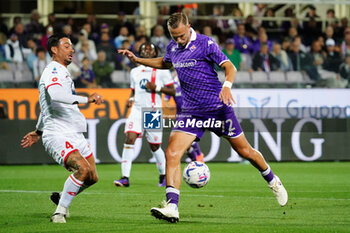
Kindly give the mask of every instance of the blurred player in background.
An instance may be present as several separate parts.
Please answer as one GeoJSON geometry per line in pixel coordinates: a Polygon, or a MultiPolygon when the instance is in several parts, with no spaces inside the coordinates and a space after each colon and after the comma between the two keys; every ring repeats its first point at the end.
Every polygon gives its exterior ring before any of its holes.
{"type": "MultiPolygon", "coordinates": [[[[141,136],[143,132],[142,113],[143,108],[150,108],[154,109],[162,107],[162,102],[161,93],[173,96],[175,94],[175,90],[171,76],[170,70],[160,70],[142,65],[132,69],[130,73],[130,84],[132,91],[128,103],[128,107],[132,107],[131,111],[125,125],[125,131],[126,137],[122,155],[122,163],[121,165],[122,175],[121,179],[113,181],[117,187],[127,187],[130,185],[129,180],[132,163],[134,156],[134,145],[137,138],[141,136]]],[[[146,137],[151,149],[151,152],[155,159],[159,174],[159,181],[158,186],[162,187],[165,186],[165,157],[164,152],[160,146],[162,142],[162,131],[146,130],[146,137]]],[[[156,58],[158,53],[157,47],[153,43],[146,42],[141,45],[139,51],[140,58],[156,58]]]]}
{"type": "Polygon", "coordinates": [[[76,95],[74,85],[67,67],[72,62],[72,58],[74,51],[70,40],[65,34],[54,34],[48,40],[47,47],[52,60],[44,70],[41,76],[39,84],[39,100],[41,111],[36,127],[35,131],[30,132],[23,137],[20,145],[24,148],[28,148],[38,141],[41,137],[46,151],[57,163],[64,167],[69,171],[74,172],[67,179],[61,193],[52,193],[51,200],[58,206],[51,218],[51,221],[57,223],[65,223],[66,219],[69,215],[68,209],[74,197],[85,189],[97,182],[98,178],[96,170],[94,158],[92,152],[88,143],[84,137],[83,132],[86,132],[87,126],[85,118],[78,108],[78,104],[85,103],[91,103],[100,104],[104,101],[101,96],[95,93],[87,97],[76,95]]]}
{"type": "MultiPolygon", "coordinates": [[[[181,92],[181,88],[179,80],[176,71],[174,71],[173,76],[174,84],[176,92],[175,96],[173,96],[176,106],[176,114],[180,116],[181,111],[182,101],[183,98],[181,92]]],[[[191,160],[192,161],[199,161],[204,162],[204,155],[201,151],[198,143],[197,142],[193,142],[190,147],[187,151],[187,155],[191,160]]],[[[165,95],[164,99],[165,103],[165,106],[171,108],[169,104],[171,97],[170,95],[165,95]]]]}
{"type": "Polygon", "coordinates": [[[176,69],[181,85],[183,97],[182,112],[177,118],[177,122],[204,122],[210,119],[223,123],[222,124],[205,127],[201,127],[186,125],[182,127],[179,125],[174,127],[170,136],[169,144],[166,150],[166,201],[161,208],[152,208],[151,212],[154,217],[174,223],[179,221],[179,215],[178,206],[181,182],[181,158],[194,140],[199,140],[206,129],[212,131],[219,136],[223,136],[240,156],[248,160],[255,167],[259,170],[262,176],[266,181],[277,199],[278,203],[282,206],[286,205],[288,198],[287,192],[279,178],[275,176],[259,151],[253,149],[247,140],[234,113],[233,107],[231,106],[234,102],[231,92],[231,88],[237,71],[233,65],[221,51],[217,44],[211,39],[205,35],[197,34],[191,27],[185,14],[179,13],[172,14],[167,23],[172,40],[167,47],[167,51],[164,57],[155,58],[149,59],[136,57],[133,53],[127,50],[119,50],[119,52],[125,55],[132,61],[148,66],[160,69],[169,69],[173,67],[176,69]],[[225,74],[226,80],[222,87],[215,70],[215,63],[225,70],[225,74]]]}

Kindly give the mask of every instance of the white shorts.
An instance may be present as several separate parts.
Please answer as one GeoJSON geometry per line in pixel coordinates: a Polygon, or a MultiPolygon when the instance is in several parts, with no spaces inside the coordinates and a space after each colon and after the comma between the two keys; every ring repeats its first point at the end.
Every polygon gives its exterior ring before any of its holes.
{"type": "MultiPolygon", "coordinates": [[[[133,106],[129,115],[129,116],[126,121],[125,128],[125,133],[131,132],[134,133],[138,134],[141,138],[144,130],[142,126],[142,113],[141,108],[133,106]]],[[[145,130],[146,132],[146,138],[149,144],[161,144],[162,142],[162,131],[145,130]]]]}
{"type": "Polygon", "coordinates": [[[72,133],[64,135],[60,134],[46,134],[44,133],[42,137],[42,141],[45,149],[50,156],[59,164],[67,168],[65,162],[68,157],[72,152],[79,151],[82,156],[87,159],[92,156],[92,151],[87,141],[82,133],[72,133]]]}

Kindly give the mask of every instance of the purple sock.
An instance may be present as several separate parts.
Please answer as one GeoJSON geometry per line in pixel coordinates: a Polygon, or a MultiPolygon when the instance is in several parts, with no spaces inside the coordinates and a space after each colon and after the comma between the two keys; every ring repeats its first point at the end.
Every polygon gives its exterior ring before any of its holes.
{"type": "Polygon", "coordinates": [[[179,198],[179,194],[180,194],[179,190],[178,190],[171,186],[167,186],[166,189],[166,194],[167,202],[170,203],[178,205],[179,198]]]}
{"type": "Polygon", "coordinates": [[[268,183],[273,180],[274,176],[273,172],[272,171],[268,165],[268,168],[264,171],[261,172],[261,174],[263,177],[268,183]]]}
{"type": "Polygon", "coordinates": [[[196,156],[195,152],[192,147],[188,150],[187,154],[188,156],[192,161],[196,161],[196,156]]]}
{"type": "Polygon", "coordinates": [[[192,147],[195,154],[195,156],[202,154],[201,153],[199,145],[197,142],[194,143],[190,146],[192,147]]]}

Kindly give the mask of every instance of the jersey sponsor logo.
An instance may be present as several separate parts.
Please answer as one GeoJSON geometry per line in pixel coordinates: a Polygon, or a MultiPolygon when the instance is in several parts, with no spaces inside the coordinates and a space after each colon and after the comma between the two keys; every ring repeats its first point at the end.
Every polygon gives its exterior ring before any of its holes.
{"type": "Polygon", "coordinates": [[[209,45],[214,44],[214,41],[209,40],[208,42],[208,46],[211,46],[209,45]]]}
{"type": "Polygon", "coordinates": [[[54,67],[52,73],[53,74],[57,74],[57,70],[56,67],[54,67]]]}
{"type": "Polygon", "coordinates": [[[139,85],[141,89],[146,89],[146,85],[148,81],[147,79],[142,79],[141,81],[140,79],[139,85]]]}
{"type": "Polygon", "coordinates": [[[173,64],[174,68],[181,68],[192,67],[196,65],[197,61],[196,59],[189,59],[179,62],[177,62],[173,64]]]}

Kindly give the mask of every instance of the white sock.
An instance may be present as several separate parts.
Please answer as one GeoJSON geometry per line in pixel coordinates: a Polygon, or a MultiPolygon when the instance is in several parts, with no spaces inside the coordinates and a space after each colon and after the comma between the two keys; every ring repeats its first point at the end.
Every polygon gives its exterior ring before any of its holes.
{"type": "Polygon", "coordinates": [[[159,173],[159,174],[164,175],[165,175],[165,165],[166,163],[164,151],[163,151],[160,146],[160,148],[159,149],[153,152],[152,150],[151,152],[152,154],[155,158],[157,163],[156,163],[159,173]]]}
{"type": "Polygon", "coordinates": [[[72,173],[67,179],[64,185],[64,186],[61,197],[60,198],[59,204],[56,210],[56,212],[59,211],[59,206],[66,208],[67,208],[70,206],[71,202],[78,192],[83,183],[83,182],[75,178],[72,173]]]}
{"type": "Polygon", "coordinates": [[[124,177],[130,177],[131,168],[132,162],[132,160],[134,156],[134,145],[126,144],[124,144],[124,146],[122,156],[122,165],[121,163],[122,175],[124,177]]]}

